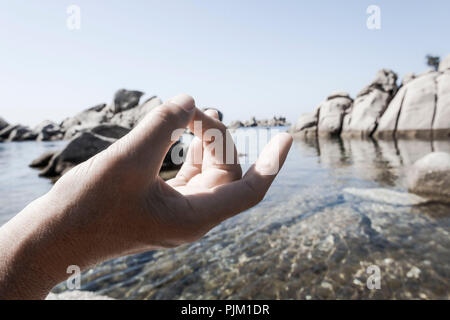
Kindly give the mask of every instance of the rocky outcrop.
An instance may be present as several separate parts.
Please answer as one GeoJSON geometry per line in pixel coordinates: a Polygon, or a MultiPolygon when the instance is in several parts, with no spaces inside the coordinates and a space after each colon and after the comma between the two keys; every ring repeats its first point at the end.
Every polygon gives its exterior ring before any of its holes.
{"type": "Polygon", "coordinates": [[[407,175],[408,191],[427,197],[450,202],[450,154],[445,152],[434,152],[428,154],[414,163],[409,169],[407,175]]]}
{"type": "Polygon", "coordinates": [[[253,117],[248,121],[243,122],[236,120],[238,121],[232,121],[228,126],[229,129],[234,129],[242,127],[268,127],[287,126],[290,124],[287,122],[285,117],[278,117],[274,116],[274,117],[270,119],[266,119],[258,120],[254,117],[253,117]]]}
{"type": "Polygon", "coordinates": [[[37,136],[36,140],[39,141],[48,141],[61,140],[63,137],[63,133],[60,126],[57,124],[51,121],[47,120],[45,120],[33,129],[33,133],[37,136]]]}
{"type": "Polygon", "coordinates": [[[344,117],[351,106],[353,101],[346,92],[339,95],[335,93],[326,98],[328,99],[320,104],[318,108],[318,122],[317,127],[319,135],[326,136],[335,136],[340,134],[342,129],[344,117]]]}
{"type": "Polygon", "coordinates": [[[397,79],[397,74],[390,70],[383,69],[377,72],[375,79],[358,94],[346,117],[345,125],[343,126],[342,135],[345,136],[371,136],[377,127],[379,120],[386,109],[390,101],[397,91],[397,87],[396,83],[397,79]]]}
{"type": "Polygon", "coordinates": [[[107,104],[100,104],[89,108],[83,111],[72,117],[67,118],[61,122],[61,127],[63,132],[69,131],[72,127],[81,125],[86,126],[92,126],[97,125],[103,123],[107,121],[107,104]]]}
{"type": "Polygon", "coordinates": [[[113,103],[110,108],[110,109],[114,114],[131,109],[135,107],[139,104],[140,99],[144,93],[140,91],[133,91],[122,89],[121,89],[116,92],[114,98],[113,103]]]}
{"type": "MultiPolygon", "coordinates": [[[[105,149],[113,143],[115,139],[102,136],[89,132],[81,132],[74,137],[64,149],[56,153],[50,158],[46,167],[41,171],[40,176],[47,177],[57,177],[63,174],[76,165],[87,160],[101,151],[105,149]]],[[[38,161],[36,160],[32,162],[38,161]]]]}
{"type": "Polygon", "coordinates": [[[148,113],[153,109],[163,103],[159,98],[153,97],[142,104],[130,109],[114,114],[108,121],[108,123],[119,125],[126,128],[130,129],[137,125],[137,123],[143,119],[147,113],[148,113]]]}
{"type": "Polygon", "coordinates": [[[448,139],[450,135],[450,55],[441,62],[439,71],[428,70],[418,75],[411,73],[406,74],[403,78],[401,88],[396,87],[397,76],[393,71],[384,69],[378,71],[374,80],[359,93],[353,102],[347,102],[352,99],[345,93],[333,93],[319,106],[317,112],[318,116],[317,125],[314,121],[314,114],[304,114],[298,119],[297,124],[290,129],[295,135],[303,135],[316,132],[321,136],[366,137],[374,136],[378,139],[409,138],[420,138],[428,140],[448,139]],[[337,99],[348,99],[346,104],[337,99]]]}
{"type": "Polygon", "coordinates": [[[19,125],[12,127],[6,140],[7,141],[11,142],[16,141],[26,141],[35,140],[37,136],[30,128],[25,126],[19,125]]]}

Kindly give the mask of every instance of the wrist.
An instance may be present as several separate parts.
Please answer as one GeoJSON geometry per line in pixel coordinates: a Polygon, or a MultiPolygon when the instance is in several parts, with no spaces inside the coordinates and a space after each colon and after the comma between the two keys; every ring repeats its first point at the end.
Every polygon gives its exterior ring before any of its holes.
{"type": "Polygon", "coordinates": [[[63,215],[57,207],[52,206],[49,196],[45,195],[29,204],[29,205],[6,224],[0,228],[0,250],[3,254],[0,258],[0,298],[25,299],[38,299],[45,298],[48,293],[54,286],[68,277],[66,272],[69,265],[79,263],[82,269],[85,263],[83,258],[79,255],[79,251],[75,249],[76,244],[64,230],[63,215]]]}

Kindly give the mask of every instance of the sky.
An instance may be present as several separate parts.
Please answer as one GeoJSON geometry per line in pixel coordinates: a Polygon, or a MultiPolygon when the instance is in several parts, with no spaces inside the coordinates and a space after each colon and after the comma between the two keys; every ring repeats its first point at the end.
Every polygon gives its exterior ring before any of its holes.
{"type": "Polygon", "coordinates": [[[424,56],[428,53],[444,57],[450,54],[450,1],[375,1],[354,0],[340,1],[255,1],[251,0],[229,1],[144,1],[60,0],[34,1],[18,0],[12,1],[0,0],[0,116],[12,123],[20,123],[32,126],[46,119],[58,122],[88,107],[101,103],[110,103],[116,90],[122,88],[145,91],[146,96],[157,95],[164,101],[181,92],[192,94],[198,107],[216,107],[223,111],[226,124],[235,119],[267,118],[277,115],[285,116],[293,123],[301,113],[311,111],[334,90],[345,90],[353,96],[373,79],[377,69],[389,68],[398,73],[400,78],[407,72],[421,72],[427,69],[424,56]],[[371,4],[380,7],[380,29],[369,29],[366,23],[370,15],[366,11],[371,4]],[[71,4],[80,7],[80,29],[69,29],[66,22],[74,16],[66,11],[71,4]]]}

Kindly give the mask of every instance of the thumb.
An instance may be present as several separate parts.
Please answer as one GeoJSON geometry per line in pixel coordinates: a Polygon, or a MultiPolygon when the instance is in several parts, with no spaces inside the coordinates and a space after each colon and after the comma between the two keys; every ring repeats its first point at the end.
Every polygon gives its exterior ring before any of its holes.
{"type": "Polygon", "coordinates": [[[186,94],[180,94],[170,99],[165,103],[155,108],[147,114],[141,122],[129,133],[116,143],[118,152],[127,159],[127,162],[142,175],[145,173],[156,176],[160,170],[163,160],[171,145],[178,140],[193,117],[196,109],[194,99],[190,96],[186,94]]]}

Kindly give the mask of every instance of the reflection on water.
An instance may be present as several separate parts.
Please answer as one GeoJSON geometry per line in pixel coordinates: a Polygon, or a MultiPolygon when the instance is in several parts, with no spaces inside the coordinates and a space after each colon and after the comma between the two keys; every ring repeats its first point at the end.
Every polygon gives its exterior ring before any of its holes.
{"type": "MultiPolygon", "coordinates": [[[[283,169],[262,203],[240,215],[230,219],[214,229],[199,242],[173,249],[149,252],[111,260],[85,272],[82,278],[82,289],[94,291],[120,299],[263,299],[267,298],[320,299],[346,298],[350,299],[371,298],[449,298],[450,264],[450,207],[439,203],[428,203],[406,192],[403,178],[406,167],[422,156],[432,151],[450,151],[450,142],[346,140],[309,140],[296,139],[283,169]],[[381,273],[381,290],[369,290],[365,284],[369,276],[366,268],[371,265],[379,266],[381,273]]],[[[17,194],[29,194],[33,186],[37,186],[36,194],[41,193],[35,171],[22,173],[29,180],[11,179],[0,181],[0,190],[13,190],[17,194]]],[[[16,196],[17,204],[0,197],[2,211],[11,213],[11,207],[22,207],[29,196],[22,198],[16,196]]],[[[6,160],[0,152],[1,165],[11,165],[15,158],[11,157],[6,160]]],[[[64,283],[53,291],[64,291],[64,283]]]]}

